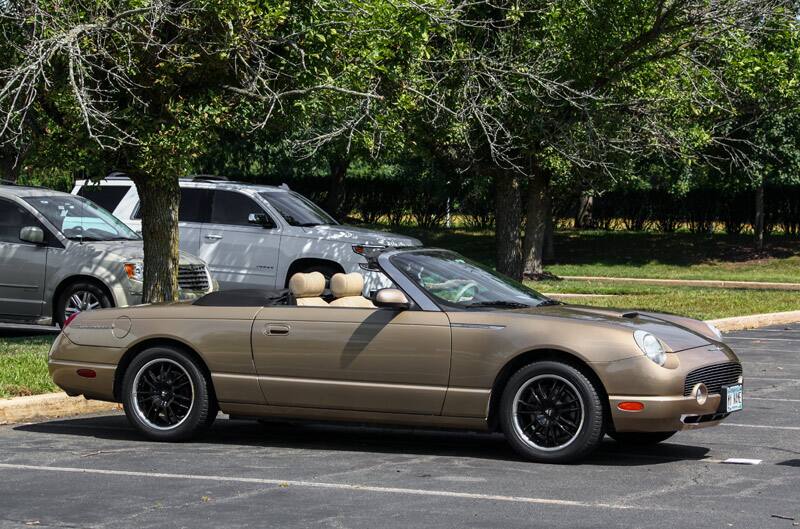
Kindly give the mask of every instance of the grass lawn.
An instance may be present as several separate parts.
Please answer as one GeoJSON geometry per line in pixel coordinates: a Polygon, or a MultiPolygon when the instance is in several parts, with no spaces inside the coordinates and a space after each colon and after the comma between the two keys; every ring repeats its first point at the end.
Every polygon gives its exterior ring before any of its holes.
{"type": "MultiPolygon", "coordinates": [[[[783,237],[772,237],[765,252],[757,254],[752,248],[752,238],[746,235],[734,236],[716,234],[711,236],[686,233],[617,232],[564,230],[554,234],[555,259],[545,263],[545,270],[559,276],[596,276],[675,279],[696,279],[785,282],[800,282],[800,241],[783,237]]],[[[403,227],[394,230],[420,238],[425,245],[452,249],[491,266],[494,262],[494,233],[489,231],[459,229],[434,231],[403,227]]]]}
{"type": "Polygon", "coordinates": [[[38,394],[59,391],[50,378],[47,368],[47,354],[53,340],[52,336],[19,337],[18,338],[0,337],[0,398],[38,394]]]}
{"type": "Polygon", "coordinates": [[[753,290],[657,286],[565,280],[555,281],[527,282],[528,286],[540,292],[562,293],[608,294],[608,297],[593,297],[564,299],[566,303],[602,307],[646,310],[678,314],[700,319],[712,319],[753,314],[796,310],[800,309],[800,291],[753,290]]]}

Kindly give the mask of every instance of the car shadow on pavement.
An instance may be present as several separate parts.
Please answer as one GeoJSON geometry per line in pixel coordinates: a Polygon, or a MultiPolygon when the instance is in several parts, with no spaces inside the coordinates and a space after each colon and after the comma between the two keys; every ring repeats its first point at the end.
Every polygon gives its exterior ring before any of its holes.
{"type": "MultiPolygon", "coordinates": [[[[294,449],[445,456],[514,461],[522,460],[510,447],[501,434],[424,429],[410,429],[312,422],[276,422],[262,423],[244,420],[218,419],[210,431],[191,443],[213,444],[226,447],[245,446],[264,448],[287,448],[294,449]]],[[[596,452],[578,464],[604,466],[642,466],[704,459],[709,450],[705,447],[679,444],[673,441],[650,447],[624,447],[607,438],[596,452]]],[[[134,430],[122,414],[107,415],[53,420],[39,423],[16,426],[17,431],[88,437],[107,440],[150,443],[134,430]]]]}

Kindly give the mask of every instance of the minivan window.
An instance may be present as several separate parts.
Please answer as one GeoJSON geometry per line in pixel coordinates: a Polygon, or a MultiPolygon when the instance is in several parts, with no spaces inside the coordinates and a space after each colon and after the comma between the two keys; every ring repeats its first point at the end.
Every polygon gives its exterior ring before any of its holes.
{"type": "Polygon", "coordinates": [[[100,185],[86,184],[79,189],[77,195],[88,199],[100,206],[108,211],[113,212],[130,189],[130,186],[121,185],[121,186],[100,185]]]}
{"type": "Polygon", "coordinates": [[[248,218],[251,213],[265,215],[263,208],[256,203],[253,199],[241,193],[229,191],[215,190],[214,195],[211,219],[212,224],[240,225],[243,226],[252,226],[249,221],[248,218]]]}
{"type": "Polygon", "coordinates": [[[308,227],[322,225],[333,225],[338,224],[334,219],[318,206],[298,193],[282,191],[265,191],[258,194],[268,201],[272,207],[276,209],[289,225],[295,226],[308,227]]]}
{"type": "Polygon", "coordinates": [[[23,242],[19,239],[20,231],[23,227],[30,226],[40,227],[40,223],[28,212],[23,208],[17,204],[6,200],[0,200],[0,242],[18,243],[23,242]]]}
{"type": "Polygon", "coordinates": [[[119,240],[137,240],[141,238],[123,223],[105,210],[90,201],[80,197],[68,195],[66,196],[47,196],[25,197],[24,199],[61,232],[66,237],[72,240],[98,241],[119,240]]]}

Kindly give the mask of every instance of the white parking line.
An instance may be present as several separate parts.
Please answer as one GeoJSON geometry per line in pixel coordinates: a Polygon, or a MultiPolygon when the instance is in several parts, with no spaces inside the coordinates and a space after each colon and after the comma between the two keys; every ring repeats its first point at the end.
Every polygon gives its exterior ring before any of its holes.
{"type": "Polygon", "coordinates": [[[800,338],[773,338],[751,337],[727,336],[724,338],[727,340],[741,340],[764,341],[786,341],[793,342],[800,341],[800,338]]]}
{"type": "Polygon", "coordinates": [[[205,475],[194,475],[113,470],[42,466],[15,464],[0,464],[0,468],[21,470],[119,476],[206,481],[246,483],[284,487],[290,486],[310,488],[336,489],[340,490],[441,497],[478,500],[574,507],[601,508],[622,510],[646,508],[651,511],[651,506],[641,507],[613,504],[542,498],[485,494],[437,490],[415,489],[373,486],[353,484],[254,478],[205,475]]]}
{"type": "Polygon", "coordinates": [[[800,381],[800,379],[795,378],[775,377],[770,377],[752,376],[744,375],[744,380],[762,380],[785,381],[800,381]]]}
{"type": "Polygon", "coordinates": [[[781,430],[800,431],[800,427],[786,426],[780,426],[758,425],[746,424],[736,423],[722,422],[721,425],[726,426],[754,428],[765,429],[776,429],[781,430]]]}
{"type": "Polygon", "coordinates": [[[755,397],[748,397],[747,400],[759,400],[768,401],[785,402],[789,402],[800,403],[800,399],[791,399],[777,398],[755,397]]]}

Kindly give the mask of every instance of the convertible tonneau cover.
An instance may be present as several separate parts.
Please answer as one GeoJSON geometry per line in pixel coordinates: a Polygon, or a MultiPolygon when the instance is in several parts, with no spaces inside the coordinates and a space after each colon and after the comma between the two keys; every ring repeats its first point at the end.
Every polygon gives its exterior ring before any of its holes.
{"type": "Polygon", "coordinates": [[[210,293],[194,301],[193,305],[203,306],[224,307],[256,307],[280,305],[287,305],[291,294],[288,289],[235,289],[231,290],[219,291],[210,293]]]}

